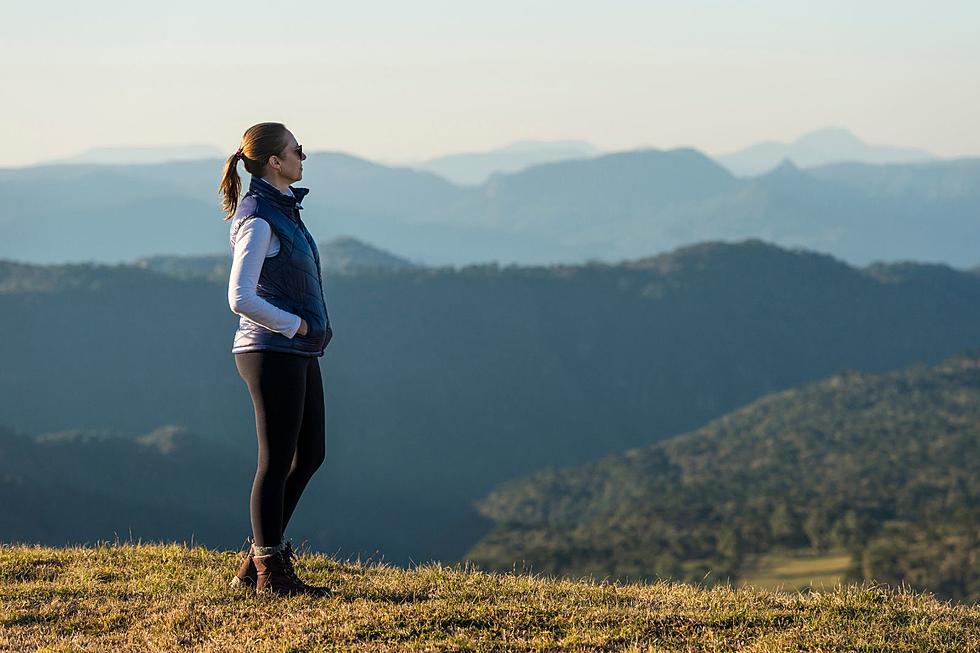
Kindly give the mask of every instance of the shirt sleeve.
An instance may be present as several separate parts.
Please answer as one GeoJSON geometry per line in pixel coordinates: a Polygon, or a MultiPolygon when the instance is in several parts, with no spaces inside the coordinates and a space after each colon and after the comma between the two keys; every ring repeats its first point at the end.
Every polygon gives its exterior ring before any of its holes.
{"type": "Polygon", "coordinates": [[[233,312],[289,338],[293,338],[301,325],[300,317],[277,307],[257,295],[256,290],[262,266],[269,251],[271,242],[274,235],[268,223],[260,218],[252,218],[241,225],[236,239],[228,289],[229,306],[233,312]]]}

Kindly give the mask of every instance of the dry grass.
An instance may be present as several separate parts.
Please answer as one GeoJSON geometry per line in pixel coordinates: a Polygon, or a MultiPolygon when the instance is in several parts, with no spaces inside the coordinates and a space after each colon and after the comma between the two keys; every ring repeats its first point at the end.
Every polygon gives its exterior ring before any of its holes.
{"type": "Polygon", "coordinates": [[[810,588],[826,591],[842,583],[851,564],[851,557],[846,551],[836,550],[821,554],[805,551],[799,551],[772,553],[763,556],[740,577],[739,584],[750,585],[757,588],[775,591],[797,591],[810,588]]]}
{"type": "Polygon", "coordinates": [[[788,595],[747,588],[704,588],[669,582],[624,585],[592,580],[559,580],[522,574],[491,574],[458,566],[426,565],[406,570],[385,565],[342,562],[320,555],[302,555],[297,562],[297,572],[309,582],[331,587],[336,593],[330,598],[297,597],[281,599],[227,586],[237,567],[240,554],[181,545],[140,543],[68,548],[0,545],[0,650],[7,651],[447,651],[597,651],[979,651],[980,608],[938,602],[934,597],[875,585],[839,587],[829,592],[788,595]]]}

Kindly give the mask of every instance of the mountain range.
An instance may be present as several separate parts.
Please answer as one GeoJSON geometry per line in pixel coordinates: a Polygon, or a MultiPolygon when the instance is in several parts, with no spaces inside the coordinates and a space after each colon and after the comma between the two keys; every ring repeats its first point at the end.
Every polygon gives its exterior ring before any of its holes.
{"type": "Polygon", "coordinates": [[[790,143],[771,141],[761,142],[730,154],[713,156],[716,161],[738,176],[753,176],[765,173],[787,160],[799,167],[807,168],[839,163],[862,163],[881,164],[927,162],[938,158],[924,149],[867,144],[845,128],[829,127],[807,133],[790,143]]]}
{"type": "MultiPolygon", "coordinates": [[[[364,269],[324,275],[325,292],[335,336],[321,361],[327,411],[327,460],[297,515],[297,531],[327,551],[383,552],[388,560],[459,559],[493,524],[472,505],[501,483],[552,466],[577,465],[694,429],[761,396],[848,369],[879,373],[919,362],[932,363],[980,342],[980,276],[941,265],[883,264],[858,269],[825,254],[781,248],[759,240],[736,243],[708,242],[616,265],[413,267],[364,269]]],[[[0,282],[0,425],[29,436],[76,430],[121,433],[134,437],[172,427],[234,451],[253,470],[255,441],[252,406],[229,351],[238,319],[227,307],[226,279],[209,280],[172,265],[166,274],[134,265],[33,265],[1,261],[0,282]]],[[[244,527],[214,517],[213,543],[238,547],[244,527]]],[[[213,480],[230,497],[247,495],[247,470],[240,477],[213,480]]],[[[45,532],[48,543],[63,541],[55,507],[45,532]]],[[[128,494],[159,491],[151,485],[125,488],[128,494]]],[[[237,505],[228,520],[245,518],[237,505]]]]}
{"type": "MultiPolygon", "coordinates": [[[[826,252],[857,266],[880,261],[918,260],[971,268],[979,263],[974,246],[980,236],[980,158],[897,164],[842,163],[803,169],[788,162],[763,175],[741,179],[695,149],[641,150],[536,165],[512,174],[496,174],[479,186],[459,186],[428,172],[380,165],[339,153],[311,153],[301,184],[313,190],[304,202],[304,220],[319,240],[348,236],[428,265],[580,263],[595,260],[609,263],[641,257],[708,240],[762,239],[779,245],[826,252]]],[[[218,212],[216,192],[221,161],[209,159],[150,165],[62,165],[0,170],[0,199],[8,208],[0,217],[0,257],[40,264],[74,261],[124,262],[155,255],[214,255],[228,250],[228,225],[218,212]]]]}
{"type": "MultiPolygon", "coordinates": [[[[787,159],[801,168],[845,162],[878,163],[903,163],[933,160],[938,157],[923,149],[868,144],[843,127],[827,127],[806,133],[790,143],[771,141],[760,142],[729,154],[713,155],[715,160],[737,176],[754,176],[769,171],[787,159]]],[[[572,159],[590,158],[605,153],[592,144],[581,140],[528,140],[516,141],[506,146],[480,151],[456,152],[420,161],[414,160],[402,161],[394,164],[434,173],[458,185],[480,185],[497,173],[513,173],[534,165],[572,159]]],[[[33,165],[77,163],[128,164],[162,163],[171,161],[222,157],[222,152],[214,145],[190,144],[158,146],[107,146],[93,148],[69,157],[44,160],[33,165]]]]}

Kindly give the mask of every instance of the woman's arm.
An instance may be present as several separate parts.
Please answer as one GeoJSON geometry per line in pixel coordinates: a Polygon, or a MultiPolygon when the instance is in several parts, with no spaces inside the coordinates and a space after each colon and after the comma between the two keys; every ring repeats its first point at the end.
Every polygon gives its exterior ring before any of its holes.
{"type": "Polygon", "coordinates": [[[262,266],[271,244],[272,230],[268,223],[260,218],[252,218],[241,225],[236,239],[228,289],[228,301],[232,311],[273,331],[279,332],[289,338],[305,334],[307,325],[300,317],[273,305],[256,294],[256,289],[262,266]]]}

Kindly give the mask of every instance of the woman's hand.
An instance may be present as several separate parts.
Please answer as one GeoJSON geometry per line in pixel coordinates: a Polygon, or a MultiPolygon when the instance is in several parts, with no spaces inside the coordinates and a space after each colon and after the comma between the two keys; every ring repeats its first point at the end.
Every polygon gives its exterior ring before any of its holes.
{"type": "Polygon", "coordinates": [[[305,319],[301,318],[301,323],[299,328],[297,331],[297,335],[305,336],[308,332],[308,325],[305,319]]]}

